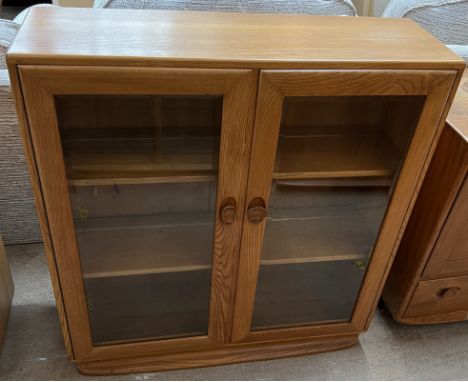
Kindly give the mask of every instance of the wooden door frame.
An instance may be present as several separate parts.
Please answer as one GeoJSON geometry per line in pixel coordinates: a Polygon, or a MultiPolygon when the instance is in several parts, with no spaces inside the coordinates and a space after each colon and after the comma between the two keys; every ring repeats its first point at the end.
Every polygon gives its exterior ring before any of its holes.
{"type": "Polygon", "coordinates": [[[229,342],[231,337],[236,278],[246,189],[258,73],[254,70],[220,69],[192,69],[52,66],[20,65],[17,69],[26,106],[27,122],[41,187],[34,190],[44,202],[46,215],[44,232],[50,232],[50,241],[58,271],[60,289],[63,299],[74,356],[77,361],[87,361],[151,353],[157,354],[190,349],[205,349],[229,342]],[[216,213],[212,268],[212,273],[208,335],[188,338],[160,340],[103,346],[94,346],[92,341],[79,256],[75,234],[66,174],[54,101],[54,96],[65,94],[152,94],[223,95],[222,133],[221,137],[216,212],[225,198],[235,197],[238,206],[234,222],[228,225],[223,224],[216,213]]]}
{"type": "Polygon", "coordinates": [[[258,331],[250,331],[265,223],[254,224],[244,219],[234,315],[233,342],[264,341],[316,335],[325,335],[341,332],[360,332],[366,327],[375,308],[411,209],[425,169],[425,163],[433,149],[431,145],[440,133],[446,111],[446,105],[459,73],[455,70],[262,70],[260,74],[252,152],[247,190],[246,205],[257,196],[263,198],[268,206],[284,97],[289,96],[418,95],[427,96],[392,197],[397,203],[390,203],[379,233],[373,253],[366,272],[350,322],[258,331]]]}

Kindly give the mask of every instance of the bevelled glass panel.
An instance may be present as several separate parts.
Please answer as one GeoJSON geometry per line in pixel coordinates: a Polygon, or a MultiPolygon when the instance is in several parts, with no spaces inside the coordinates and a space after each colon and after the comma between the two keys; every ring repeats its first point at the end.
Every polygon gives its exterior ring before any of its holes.
{"type": "Polygon", "coordinates": [[[70,191],[70,198],[85,288],[93,342],[97,345],[155,339],[205,335],[208,331],[211,268],[215,215],[216,192],[222,108],[222,96],[148,95],[64,95],[55,97],[57,113],[70,191]]]}
{"type": "Polygon", "coordinates": [[[350,321],[357,298],[402,164],[425,100],[424,96],[336,96],[304,97],[284,97],[284,102],[270,199],[264,236],[252,323],[252,330],[350,321]]]}

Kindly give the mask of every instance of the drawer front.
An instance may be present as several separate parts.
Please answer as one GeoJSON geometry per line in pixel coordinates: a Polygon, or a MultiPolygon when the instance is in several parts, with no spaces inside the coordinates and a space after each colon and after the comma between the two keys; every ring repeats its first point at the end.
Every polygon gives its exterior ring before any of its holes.
{"type": "Polygon", "coordinates": [[[468,319],[468,276],[426,281],[420,282],[413,296],[405,315],[408,318],[432,316],[434,320],[428,319],[425,321],[437,321],[442,322],[468,319]]]}

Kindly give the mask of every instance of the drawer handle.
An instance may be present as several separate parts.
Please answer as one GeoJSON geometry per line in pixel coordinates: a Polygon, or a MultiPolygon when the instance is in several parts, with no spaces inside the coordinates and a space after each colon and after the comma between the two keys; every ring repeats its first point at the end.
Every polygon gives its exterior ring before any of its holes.
{"type": "Polygon", "coordinates": [[[250,201],[247,211],[247,217],[250,223],[254,224],[258,224],[260,223],[266,218],[267,214],[267,210],[264,199],[259,197],[254,198],[250,201]]]}
{"type": "Polygon", "coordinates": [[[219,212],[221,222],[226,225],[232,224],[234,222],[236,215],[237,206],[236,202],[234,198],[226,198],[221,205],[220,210],[220,214],[219,212]]]}
{"type": "Polygon", "coordinates": [[[449,287],[451,288],[446,288],[442,289],[438,292],[438,296],[441,298],[450,298],[454,297],[459,293],[461,289],[457,287],[449,287]]]}

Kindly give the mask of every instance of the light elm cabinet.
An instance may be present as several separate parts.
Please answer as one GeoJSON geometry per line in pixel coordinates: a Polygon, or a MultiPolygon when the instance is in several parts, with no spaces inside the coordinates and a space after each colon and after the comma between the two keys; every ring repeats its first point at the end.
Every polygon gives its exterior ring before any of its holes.
{"type": "Polygon", "coordinates": [[[359,333],[368,327],[427,160],[436,139],[463,62],[410,21],[270,15],[249,15],[172,12],[58,9],[33,9],[8,55],[28,156],[68,352],[83,373],[100,374],[204,366],[313,353],[355,345],[359,333]],[[324,25],[338,25],[324,37],[324,25]]]}

